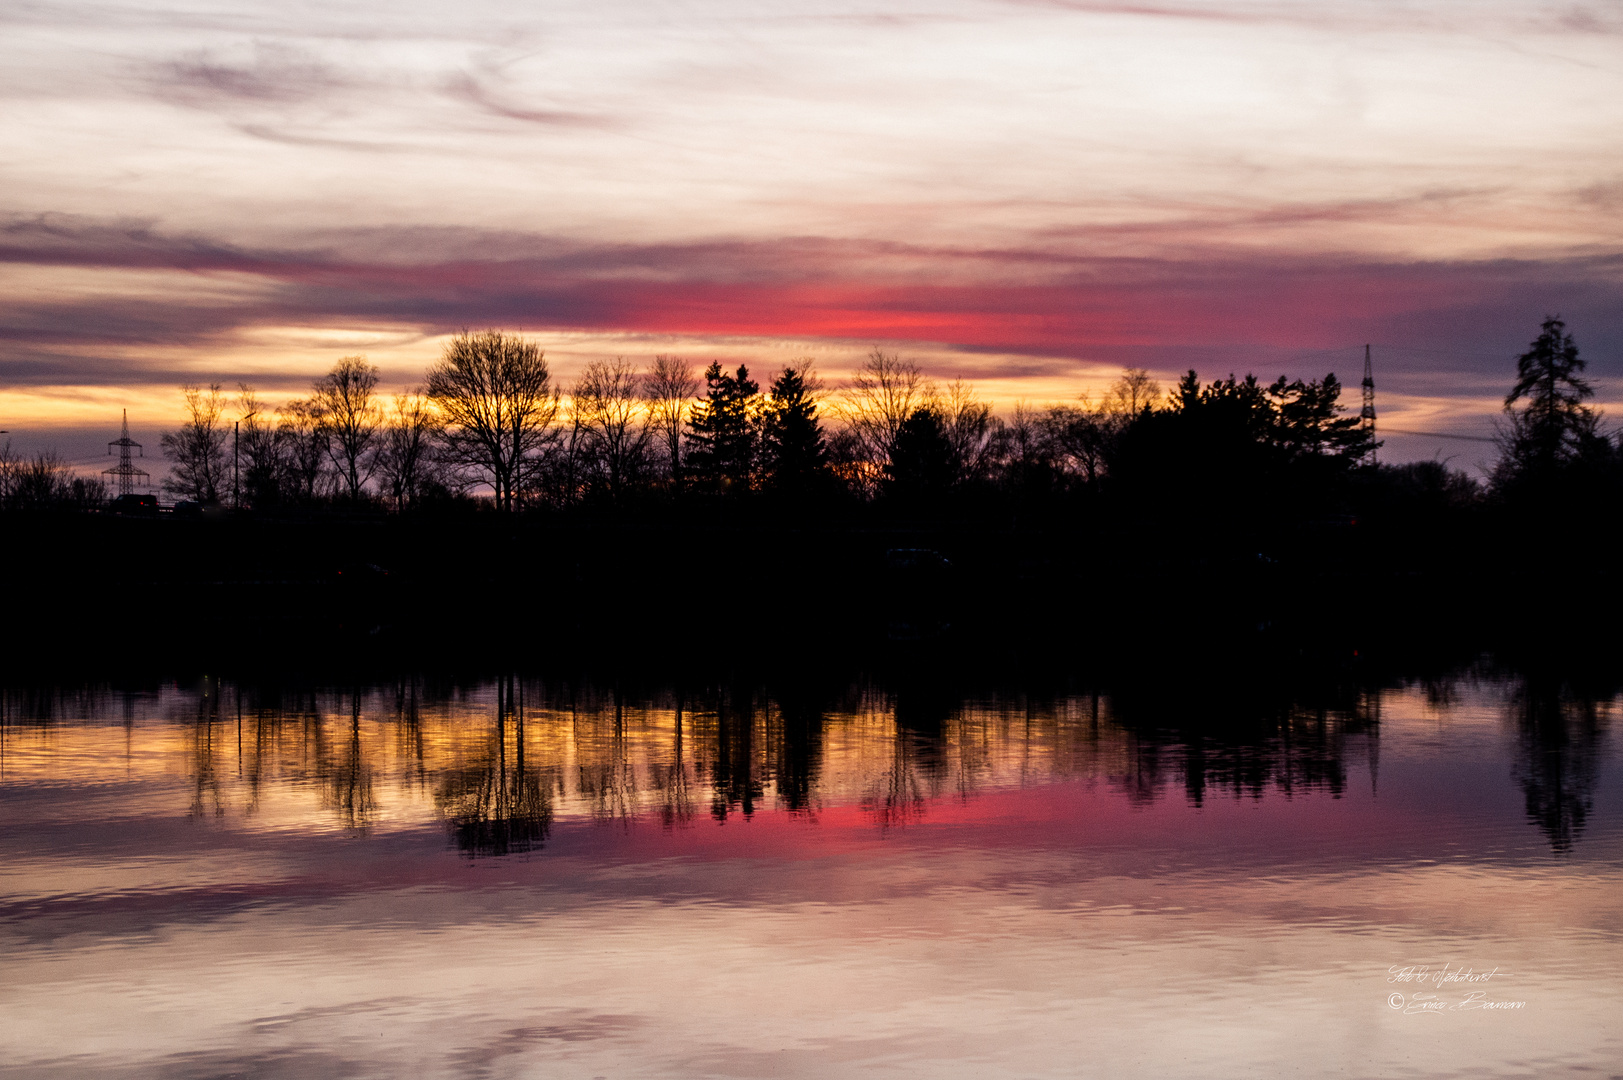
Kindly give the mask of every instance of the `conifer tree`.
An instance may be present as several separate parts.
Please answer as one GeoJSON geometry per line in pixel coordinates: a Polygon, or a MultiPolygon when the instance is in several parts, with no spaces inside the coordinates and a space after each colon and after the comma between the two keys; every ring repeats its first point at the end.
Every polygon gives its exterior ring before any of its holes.
{"type": "Polygon", "coordinates": [[[760,407],[759,385],[749,378],[747,368],[741,364],[735,375],[724,372],[717,361],[705,370],[706,397],[693,406],[689,421],[688,469],[695,480],[702,486],[718,493],[743,493],[751,488],[756,461],[757,439],[756,422],[760,407]]]}
{"type": "Polygon", "coordinates": [[[1503,403],[1509,420],[1497,481],[1502,485],[1522,480],[1545,479],[1580,458],[1598,438],[1596,412],[1584,404],[1595,392],[1582,375],[1586,365],[1562,320],[1551,315],[1542,323],[1541,334],[1517,360],[1517,381],[1503,403]],[[1526,403],[1518,410],[1515,406],[1524,399],[1526,403]]]}
{"type": "Polygon", "coordinates": [[[933,409],[919,408],[905,421],[897,432],[884,482],[885,493],[908,501],[926,501],[940,497],[951,489],[957,477],[955,455],[941,416],[933,409]]]}
{"type": "Polygon", "coordinates": [[[772,384],[763,427],[763,462],[768,482],[775,490],[786,492],[806,492],[817,486],[826,473],[827,451],[817,413],[817,403],[812,395],[814,384],[805,365],[785,367],[772,384]]]}

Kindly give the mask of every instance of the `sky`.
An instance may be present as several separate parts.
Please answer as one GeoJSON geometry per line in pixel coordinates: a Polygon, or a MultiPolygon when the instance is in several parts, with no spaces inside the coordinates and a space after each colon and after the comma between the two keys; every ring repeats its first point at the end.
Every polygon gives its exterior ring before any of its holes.
{"type": "MultiPolygon", "coordinates": [[[[1487,436],[1519,354],[1552,312],[1568,320],[1604,404],[1623,416],[1623,11],[1619,3],[1402,2],[970,0],[465,3],[11,2],[0,16],[0,426],[23,448],[52,443],[92,456],[116,432],[120,409],[147,445],[179,415],[181,382],[252,383],[271,404],[299,395],[341,355],[366,354],[393,391],[411,386],[460,327],[519,329],[541,342],[564,385],[592,357],[665,353],[771,369],[808,355],[834,386],[874,346],[913,359],[938,379],[967,378],[1000,408],[1098,394],[1125,364],[1171,379],[1179,373],[1362,377],[1363,344],[1372,344],[1381,417],[1387,428],[1487,436]]],[[[1388,434],[1388,458],[1488,459],[1490,445],[1388,434]]]]}

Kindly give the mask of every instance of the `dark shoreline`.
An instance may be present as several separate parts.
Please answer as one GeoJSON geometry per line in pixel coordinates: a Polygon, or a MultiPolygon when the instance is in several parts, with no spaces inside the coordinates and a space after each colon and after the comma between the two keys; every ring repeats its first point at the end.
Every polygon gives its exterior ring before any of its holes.
{"type": "Polygon", "coordinates": [[[11,666],[74,670],[104,665],[181,670],[225,666],[309,669],[419,665],[500,669],[537,662],[774,667],[783,664],[1102,668],[1176,663],[1207,670],[1230,665],[1377,663],[1424,669],[1493,654],[1517,664],[1591,669],[1617,666],[1620,621],[1602,599],[1616,594],[1618,571],[1603,560],[1560,597],[1506,584],[1505,568],[1527,553],[1527,532],[1481,514],[1424,529],[1330,520],[1259,534],[1098,527],[1016,530],[916,524],[875,527],[708,523],[698,517],[655,523],[482,513],[439,518],[357,514],[140,520],[109,515],[5,515],[9,615],[0,633],[11,666]]]}

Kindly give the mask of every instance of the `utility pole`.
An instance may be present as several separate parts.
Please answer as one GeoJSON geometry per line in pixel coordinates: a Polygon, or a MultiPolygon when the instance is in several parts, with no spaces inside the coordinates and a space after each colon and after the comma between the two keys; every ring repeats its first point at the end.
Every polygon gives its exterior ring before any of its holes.
{"type": "Polygon", "coordinates": [[[120,439],[108,442],[108,453],[112,454],[112,447],[116,446],[120,447],[120,461],[117,467],[104,470],[102,474],[116,477],[120,496],[131,494],[136,484],[136,477],[140,478],[143,487],[150,478],[150,474],[133,466],[130,450],[134,448],[144,456],[142,445],[132,440],[129,434],[126,408],[123,413],[122,431],[120,439]]]}
{"type": "Polygon", "coordinates": [[[1360,414],[1362,428],[1367,438],[1370,467],[1376,466],[1375,434],[1376,430],[1375,388],[1372,372],[1370,346],[1366,343],[1365,354],[1364,374],[1362,382],[1362,406],[1360,414]]]}

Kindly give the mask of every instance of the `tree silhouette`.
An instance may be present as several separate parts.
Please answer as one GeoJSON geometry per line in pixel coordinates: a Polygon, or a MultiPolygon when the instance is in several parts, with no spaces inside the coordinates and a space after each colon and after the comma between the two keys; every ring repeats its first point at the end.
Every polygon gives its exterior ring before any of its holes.
{"type": "Polygon", "coordinates": [[[957,478],[961,482],[982,479],[990,465],[998,426],[987,403],[976,398],[970,385],[959,379],[949,383],[933,404],[941,417],[945,434],[953,448],[957,478]]]}
{"type": "Polygon", "coordinates": [[[182,390],[187,408],[187,422],[176,431],[163,433],[160,440],[163,453],[173,464],[171,474],[162,481],[165,491],[202,503],[217,502],[224,475],[226,434],[221,419],[224,404],[219,383],[213,383],[206,389],[196,384],[183,385],[182,390]]]}
{"type": "Polygon", "coordinates": [[[1292,515],[1322,513],[1337,506],[1353,468],[1370,452],[1370,438],[1339,402],[1341,386],[1332,372],[1321,379],[1287,381],[1283,376],[1265,387],[1252,375],[1215,380],[1203,386],[1191,370],[1179,380],[1165,409],[1145,409],[1130,419],[1111,442],[1106,464],[1113,485],[1135,509],[1157,516],[1191,515],[1207,523],[1225,522],[1248,528],[1266,527],[1292,515]]]}
{"type": "Polygon", "coordinates": [[[1042,419],[1049,451],[1056,466],[1067,474],[1082,488],[1091,491],[1097,489],[1104,477],[1111,448],[1125,421],[1123,416],[1089,408],[1084,400],[1082,407],[1063,405],[1051,407],[1042,419]]]}
{"type": "Polygon", "coordinates": [[[427,395],[440,410],[446,423],[445,443],[450,460],[464,470],[472,480],[491,485],[497,510],[517,508],[543,450],[557,437],[551,426],[559,410],[559,395],[553,385],[543,352],[533,343],[494,329],[476,333],[462,332],[446,345],[441,359],[428,372],[427,395]]]}
{"type": "Polygon", "coordinates": [[[855,448],[866,465],[870,484],[882,479],[891,459],[893,445],[902,427],[916,411],[931,404],[935,395],[933,387],[916,363],[874,348],[840,396],[839,410],[855,448]]]}
{"type": "Polygon", "coordinates": [[[1582,376],[1586,364],[1561,318],[1550,316],[1543,321],[1540,335],[1517,360],[1517,381],[1504,400],[1508,428],[1501,436],[1502,457],[1493,479],[1501,491],[1551,484],[1559,474],[1588,455],[1610,449],[1597,431],[1598,415],[1583,403],[1594,396],[1594,390],[1582,376]]]}
{"type": "Polygon", "coordinates": [[[295,502],[310,503],[328,492],[333,477],[327,467],[329,459],[328,446],[330,434],[324,422],[319,405],[312,399],[296,399],[278,411],[278,433],[285,443],[286,460],[285,464],[288,493],[295,502]]]}
{"type": "Polygon", "coordinates": [[[71,466],[52,450],[39,451],[29,458],[20,458],[12,455],[9,440],[0,449],[0,508],[15,510],[82,510],[98,507],[106,501],[106,484],[98,477],[81,477],[75,475],[71,466]]]}
{"type": "Polygon", "coordinates": [[[1309,459],[1330,459],[1344,466],[1364,460],[1373,449],[1370,435],[1357,415],[1343,415],[1339,400],[1341,387],[1333,372],[1321,379],[1286,381],[1282,375],[1267,391],[1275,406],[1274,442],[1291,462],[1309,459]]]}
{"type": "Polygon", "coordinates": [[[364,486],[375,468],[374,445],[383,417],[373,395],[380,375],[377,368],[358,355],[341,358],[329,373],[313,383],[313,401],[329,436],[327,451],[342,480],[352,503],[359,503],[364,486]]]}
{"type": "Polygon", "coordinates": [[[772,384],[764,424],[763,451],[764,465],[770,487],[782,493],[805,494],[819,489],[827,478],[827,451],[817,413],[817,404],[814,396],[817,386],[808,361],[798,365],[785,367],[772,384]]]}
{"type": "Polygon", "coordinates": [[[1104,411],[1111,413],[1129,416],[1135,416],[1147,409],[1153,409],[1160,404],[1162,392],[1160,384],[1144,368],[1126,368],[1107,394],[1104,403],[1104,411]]]}
{"type": "Polygon", "coordinates": [[[741,365],[735,374],[725,373],[716,361],[705,370],[706,397],[692,408],[689,423],[689,470],[705,489],[717,493],[744,493],[751,488],[756,456],[756,415],[759,409],[759,385],[748,377],[747,367],[741,365]]]}
{"type": "Polygon", "coordinates": [[[588,469],[602,485],[610,499],[620,498],[630,483],[644,471],[653,429],[645,421],[642,382],[632,364],[617,356],[613,361],[597,360],[588,363],[571,392],[571,413],[588,469]]]}
{"type": "Polygon", "coordinates": [[[416,505],[429,485],[435,482],[440,422],[420,390],[396,396],[393,411],[382,430],[377,458],[377,467],[381,486],[398,511],[405,511],[416,505]]]}
{"type": "Polygon", "coordinates": [[[886,495],[905,502],[917,503],[937,500],[949,491],[957,477],[956,455],[939,411],[928,408],[918,408],[900,427],[893,442],[883,484],[886,495]]]}
{"type": "Polygon", "coordinates": [[[679,479],[682,469],[682,436],[691,403],[699,388],[699,383],[688,360],[662,354],[657,356],[644,384],[649,404],[650,420],[665,450],[667,474],[672,480],[679,479]]]}
{"type": "Polygon", "coordinates": [[[287,440],[280,429],[271,422],[253,387],[239,383],[238,409],[239,413],[239,447],[241,466],[241,489],[248,505],[254,507],[268,507],[280,501],[287,481],[287,440]]]}

